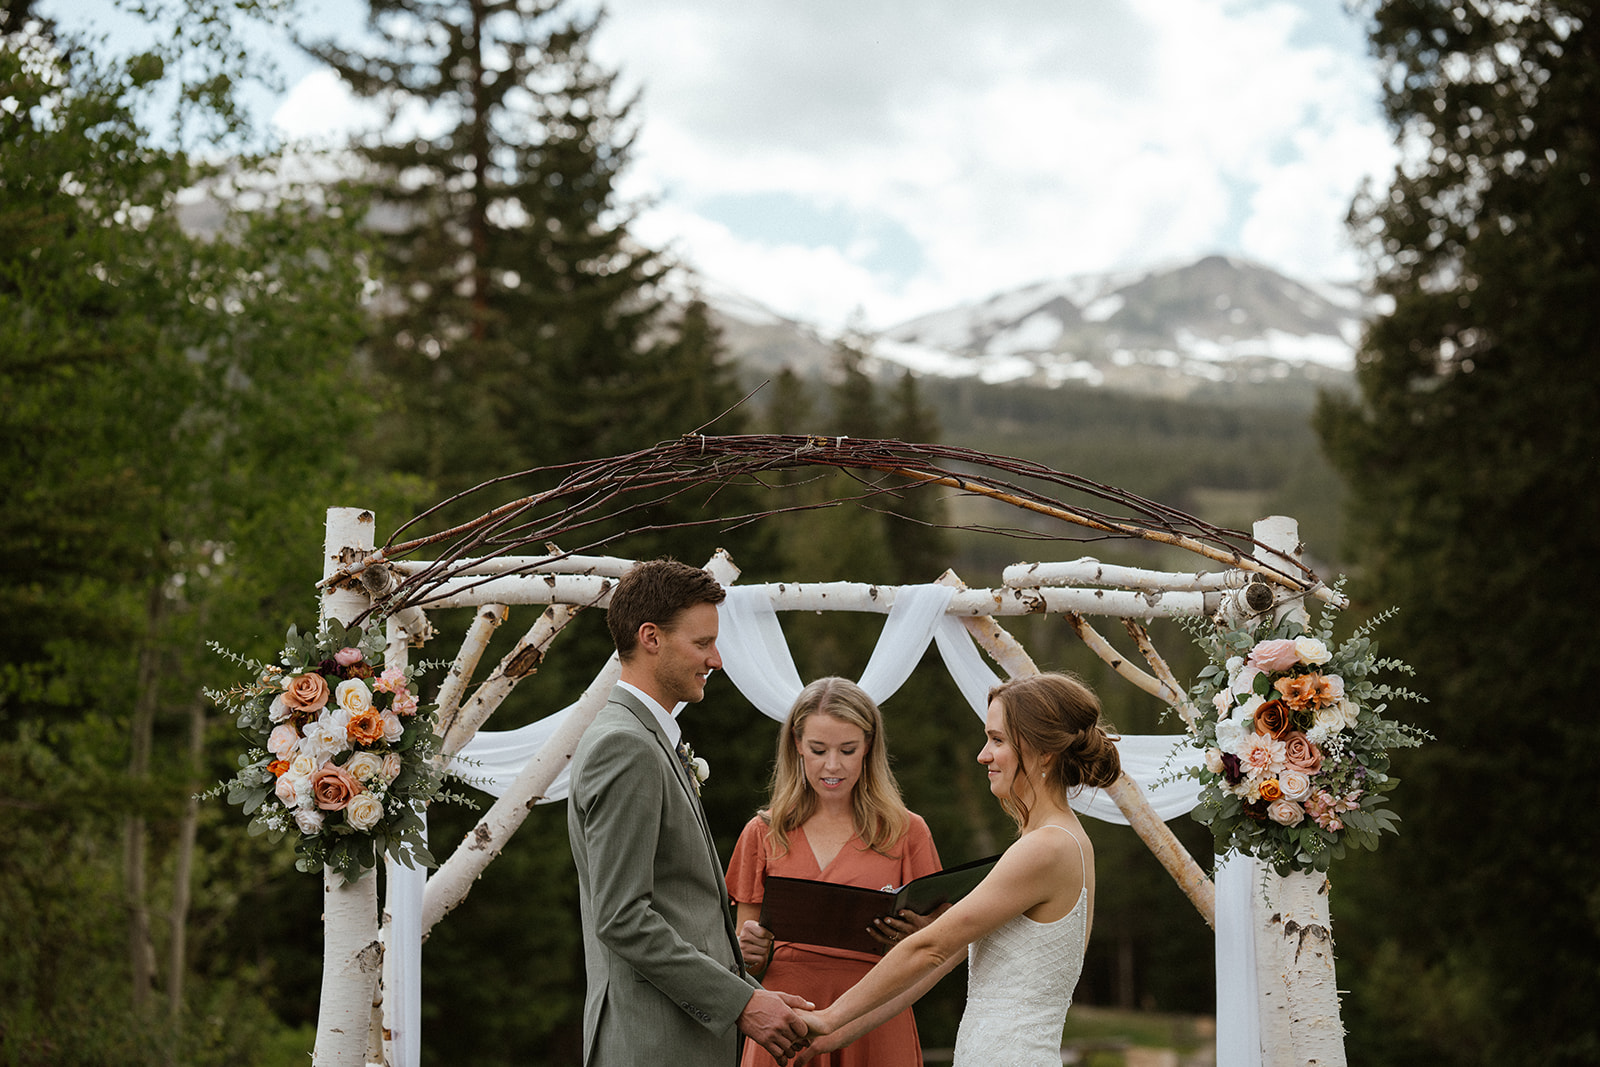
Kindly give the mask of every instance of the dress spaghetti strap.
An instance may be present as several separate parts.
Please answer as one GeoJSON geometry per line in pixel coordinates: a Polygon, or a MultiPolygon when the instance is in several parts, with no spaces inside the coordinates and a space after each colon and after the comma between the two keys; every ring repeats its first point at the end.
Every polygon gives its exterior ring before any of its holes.
{"type": "Polygon", "coordinates": [[[1041,828],[1052,827],[1061,830],[1069,835],[1077,846],[1080,853],[1080,864],[1084,874],[1086,885],[1088,871],[1086,857],[1083,851],[1082,843],[1079,839],[1077,835],[1067,828],[1058,824],[1047,823],[1041,828]]]}

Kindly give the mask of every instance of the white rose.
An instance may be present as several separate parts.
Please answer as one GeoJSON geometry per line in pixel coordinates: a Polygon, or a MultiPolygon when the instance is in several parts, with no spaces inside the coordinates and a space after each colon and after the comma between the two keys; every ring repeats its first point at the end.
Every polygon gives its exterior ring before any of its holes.
{"type": "Polygon", "coordinates": [[[365,782],[370,781],[382,774],[383,760],[378,754],[368,751],[361,751],[352,756],[345,766],[346,770],[359,780],[365,782]]]}
{"type": "Polygon", "coordinates": [[[1339,703],[1329,705],[1317,707],[1314,712],[1314,727],[1322,731],[1325,735],[1339,732],[1345,727],[1345,714],[1339,703]]]}
{"type": "Polygon", "coordinates": [[[1318,665],[1328,662],[1331,658],[1331,654],[1321,640],[1311,637],[1303,636],[1295,639],[1294,644],[1295,651],[1301,662],[1310,665],[1318,665]]]}
{"type": "Polygon", "coordinates": [[[383,735],[386,742],[392,744],[401,740],[404,732],[404,724],[392,710],[386,710],[381,713],[381,720],[383,727],[383,735]]]}
{"type": "Polygon", "coordinates": [[[1218,714],[1219,719],[1223,719],[1227,717],[1231,708],[1233,699],[1232,694],[1226,691],[1219,691],[1213,698],[1213,704],[1218,714]]]}
{"type": "Polygon", "coordinates": [[[298,809],[293,816],[299,831],[308,836],[313,836],[321,832],[323,826],[324,818],[322,811],[314,807],[298,809]]]}
{"type": "Polygon", "coordinates": [[[382,774],[385,782],[393,782],[400,774],[402,767],[401,757],[396,753],[391,752],[384,755],[382,762],[382,774]]]}
{"type": "Polygon", "coordinates": [[[1252,666],[1246,666],[1236,673],[1230,681],[1230,688],[1232,692],[1241,695],[1252,695],[1255,681],[1263,672],[1252,666]]]}
{"type": "Polygon", "coordinates": [[[697,782],[703,783],[709,779],[709,764],[703,758],[695,757],[690,762],[692,772],[694,777],[697,782]]]}
{"type": "Polygon", "coordinates": [[[1352,728],[1357,725],[1360,712],[1360,705],[1352,700],[1342,697],[1335,706],[1340,710],[1343,716],[1343,724],[1345,728],[1352,728]]]}
{"type": "Polygon", "coordinates": [[[1290,801],[1302,801],[1311,795],[1311,781],[1309,775],[1302,771],[1290,768],[1284,770],[1279,776],[1279,782],[1282,793],[1284,799],[1290,801]]]}
{"type": "Polygon", "coordinates": [[[1216,739],[1218,747],[1224,752],[1237,755],[1240,747],[1252,731],[1247,730],[1241,717],[1218,722],[1216,729],[1216,739]]]}
{"type": "Polygon", "coordinates": [[[286,774],[289,774],[308,779],[323,762],[308,753],[300,753],[294,757],[286,774]]]}
{"type": "Polygon", "coordinates": [[[361,793],[351,799],[344,809],[346,819],[350,826],[359,831],[371,830],[383,817],[383,806],[381,801],[371,793],[361,793]]]}
{"type": "Polygon", "coordinates": [[[302,750],[309,748],[311,756],[318,761],[318,767],[330,757],[343,751],[349,747],[348,736],[344,729],[336,726],[326,718],[320,718],[316,721],[307,725],[302,744],[302,750]]]}
{"type": "Polygon", "coordinates": [[[1205,753],[1205,765],[1212,774],[1220,774],[1224,773],[1223,752],[1218,748],[1208,748],[1205,753]]]}
{"type": "Polygon", "coordinates": [[[1266,702],[1262,697],[1252,694],[1241,703],[1237,718],[1242,722],[1248,724],[1253,728],[1255,714],[1266,702]]]}
{"type": "Polygon", "coordinates": [[[269,720],[274,723],[282,723],[288,720],[293,711],[284,702],[280,694],[271,703],[269,711],[269,720]]]}
{"type": "Polygon", "coordinates": [[[365,711],[372,706],[372,692],[364,680],[357,678],[341,682],[335,690],[333,702],[345,712],[347,716],[365,711]]]}

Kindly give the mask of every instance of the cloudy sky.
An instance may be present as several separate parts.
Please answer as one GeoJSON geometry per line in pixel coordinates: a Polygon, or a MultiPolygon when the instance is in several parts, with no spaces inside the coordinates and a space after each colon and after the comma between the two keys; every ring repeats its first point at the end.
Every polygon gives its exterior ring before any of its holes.
{"type": "MultiPolygon", "coordinates": [[[[829,329],[855,318],[870,329],[1044,279],[1188,260],[1214,251],[1241,256],[1307,279],[1354,279],[1361,265],[1343,230],[1344,213],[1364,178],[1384,183],[1396,156],[1378,108],[1379,73],[1340,0],[616,0],[607,0],[608,18],[594,43],[598,58],[641,94],[641,132],[625,192],[653,202],[635,228],[644,241],[672,249],[709,281],[829,329]]],[[[324,135],[357,120],[333,76],[290,55],[284,63],[291,90],[262,106],[286,134],[324,135]]],[[[365,6],[356,0],[308,0],[318,29],[358,28],[365,6]]]]}

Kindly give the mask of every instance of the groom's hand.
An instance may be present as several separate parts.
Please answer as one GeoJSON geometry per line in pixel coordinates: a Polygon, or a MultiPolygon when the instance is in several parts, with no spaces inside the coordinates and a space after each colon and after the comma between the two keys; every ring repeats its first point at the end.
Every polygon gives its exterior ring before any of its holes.
{"type": "Polygon", "coordinates": [[[796,1013],[796,1009],[811,1010],[815,1006],[810,1002],[795,995],[757,988],[738,1019],[738,1029],[748,1037],[758,1042],[781,1065],[807,1047],[807,1025],[796,1013]]]}

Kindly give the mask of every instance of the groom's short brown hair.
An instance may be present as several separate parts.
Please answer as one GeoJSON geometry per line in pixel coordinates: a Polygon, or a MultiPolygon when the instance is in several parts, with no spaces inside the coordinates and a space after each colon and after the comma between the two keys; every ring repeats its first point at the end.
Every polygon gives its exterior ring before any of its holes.
{"type": "Polygon", "coordinates": [[[717,580],[706,571],[669,558],[638,562],[624,574],[612,595],[607,612],[607,624],[620,658],[626,661],[635,650],[639,628],[647,622],[669,630],[677,616],[686,609],[701,603],[716,605],[725,599],[726,593],[717,580]]]}

